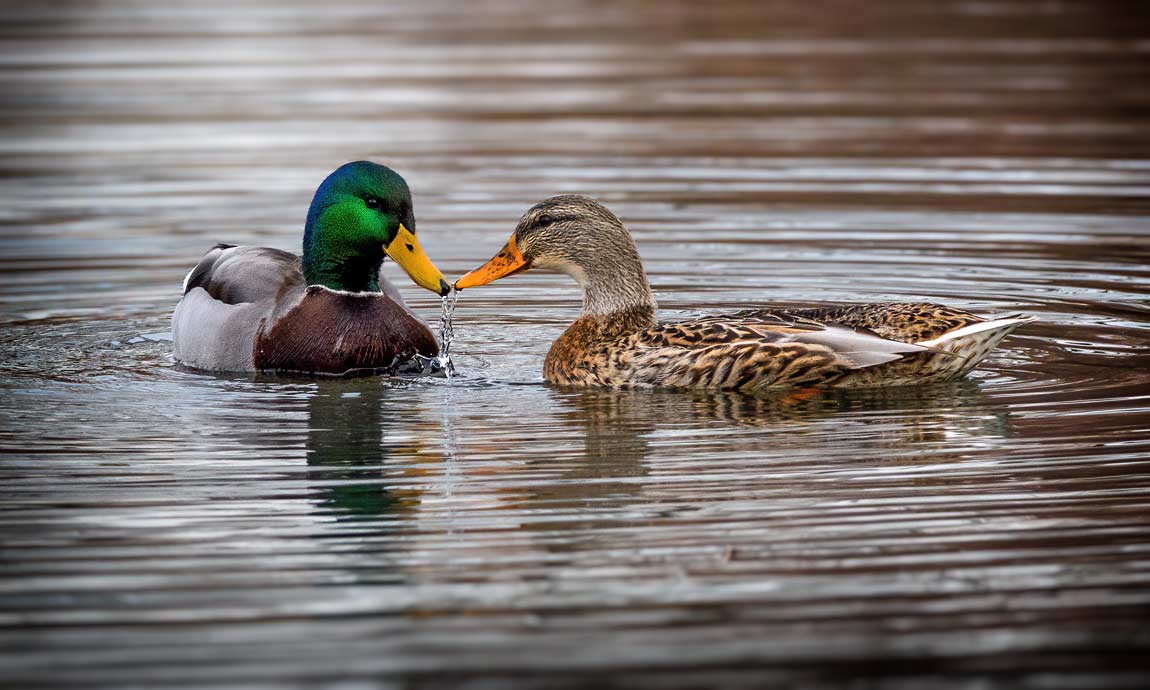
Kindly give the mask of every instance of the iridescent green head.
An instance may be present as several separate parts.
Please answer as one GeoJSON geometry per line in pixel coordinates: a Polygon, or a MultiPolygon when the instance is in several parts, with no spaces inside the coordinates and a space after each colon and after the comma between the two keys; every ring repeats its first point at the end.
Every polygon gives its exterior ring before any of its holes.
{"type": "Polygon", "coordinates": [[[443,296],[451,289],[440,272],[427,257],[416,240],[411,196],[406,182],[399,174],[385,166],[365,161],[357,161],[343,165],[328,176],[318,188],[309,209],[303,243],[303,271],[307,283],[352,292],[379,291],[378,272],[385,255],[396,261],[418,285],[443,296]]]}

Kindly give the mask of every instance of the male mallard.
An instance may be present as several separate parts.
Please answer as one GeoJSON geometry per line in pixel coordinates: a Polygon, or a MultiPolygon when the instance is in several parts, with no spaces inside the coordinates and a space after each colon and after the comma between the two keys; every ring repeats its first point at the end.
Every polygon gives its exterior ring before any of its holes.
{"type": "Polygon", "coordinates": [[[418,285],[444,296],[451,288],[421,249],[416,237],[410,192],[404,179],[388,167],[360,160],[343,165],[327,177],[316,191],[307,216],[302,257],[273,248],[219,244],[209,250],[185,279],[184,294],[172,317],[175,361],[196,368],[218,371],[273,370],[336,374],[357,370],[392,370],[417,354],[430,357],[438,354],[437,342],[427,326],[407,309],[397,290],[379,272],[385,254],[395,260],[418,285]]]}
{"type": "Polygon", "coordinates": [[[699,388],[752,391],[785,386],[810,387],[886,386],[953,378],[968,372],[1008,333],[1031,318],[1018,316],[989,320],[961,310],[928,303],[900,304],[892,303],[794,310],[758,309],[673,323],[657,323],[655,302],[633,240],[621,221],[602,205],[584,196],[555,196],[529,209],[504,248],[488,262],[457,280],[456,289],[472,288],[533,267],[556,269],[573,277],[584,288],[583,314],[553,343],[544,365],[544,379],[551,383],[589,386],[699,388]]]}

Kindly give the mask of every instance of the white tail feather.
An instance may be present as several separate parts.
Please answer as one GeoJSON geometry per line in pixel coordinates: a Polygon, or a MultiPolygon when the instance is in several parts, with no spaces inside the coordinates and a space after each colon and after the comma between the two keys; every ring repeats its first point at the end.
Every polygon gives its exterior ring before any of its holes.
{"type": "Polygon", "coordinates": [[[915,344],[925,347],[940,347],[956,340],[963,339],[979,333],[990,331],[1004,331],[1001,336],[1004,336],[1019,325],[1035,321],[1036,317],[1031,316],[1013,315],[1012,316],[980,322],[951,331],[931,340],[921,341],[915,344]]]}
{"type": "Polygon", "coordinates": [[[936,369],[938,373],[950,377],[966,374],[970,371],[997,346],[999,342],[1020,325],[1034,321],[1035,317],[1016,315],[981,322],[950,331],[937,338],[917,343],[919,345],[948,353],[953,356],[949,361],[940,360],[936,369]]]}

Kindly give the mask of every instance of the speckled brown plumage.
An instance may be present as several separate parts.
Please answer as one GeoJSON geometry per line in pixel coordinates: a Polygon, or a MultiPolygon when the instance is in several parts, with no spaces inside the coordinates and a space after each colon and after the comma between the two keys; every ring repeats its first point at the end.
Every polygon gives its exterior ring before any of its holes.
{"type": "MultiPolygon", "coordinates": [[[[733,315],[624,328],[610,317],[584,316],[574,322],[552,346],[544,365],[544,379],[553,384],[623,388],[646,387],[727,390],[750,392],[783,387],[860,387],[902,385],[950,379],[968,372],[1011,330],[1030,319],[1011,317],[998,326],[971,314],[967,326],[986,322],[988,328],[965,338],[945,339],[951,328],[941,333],[941,342],[910,342],[884,337],[863,327],[851,328],[841,323],[820,323],[809,317],[821,310],[804,310],[800,313],[753,310],[733,315]]],[[[920,305],[891,304],[891,316],[884,317],[872,308],[866,318],[888,332],[936,334],[944,327],[912,320],[920,305]],[[912,315],[904,328],[896,318],[899,313],[912,315]]],[[[860,305],[854,315],[865,313],[869,305],[860,305]]]]}
{"type": "MultiPolygon", "coordinates": [[[[755,309],[673,323],[656,322],[655,303],[634,244],[624,225],[602,205],[585,197],[566,195],[545,200],[525,213],[508,244],[513,254],[523,257],[514,272],[534,267],[555,269],[571,275],[584,288],[583,314],[553,343],[544,364],[544,379],[553,384],[621,388],[654,387],[754,392],[777,388],[891,386],[953,378],[969,371],[1006,335],[1030,318],[1015,316],[991,321],[962,310],[929,303],[888,303],[803,309],[755,309]]],[[[508,274],[499,256],[461,279],[461,285],[472,288],[508,274]]]]}
{"type": "Polygon", "coordinates": [[[544,379],[555,384],[624,388],[649,387],[751,391],[781,387],[855,386],[857,373],[928,351],[921,346],[884,339],[870,333],[771,314],[769,318],[707,317],[689,321],[655,324],[618,332],[617,324],[600,317],[581,317],[553,345],[544,365],[544,379]]]}
{"type": "Polygon", "coordinates": [[[949,331],[985,321],[985,319],[967,311],[939,304],[923,302],[909,303],[882,302],[866,304],[804,309],[787,309],[781,310],[755,309],[736,312],[733,317],[752,318],[776,314],[857,329],[864,329],[882,337],[896,341],[913,343],[938,337],[949,331]]]}

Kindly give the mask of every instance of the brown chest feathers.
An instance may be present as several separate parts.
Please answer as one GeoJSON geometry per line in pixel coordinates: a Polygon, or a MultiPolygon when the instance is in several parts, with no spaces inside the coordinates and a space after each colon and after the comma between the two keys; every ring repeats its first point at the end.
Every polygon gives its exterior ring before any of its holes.
{"type": "Polygon", "coordinates": [[[345,374],[356,370],[393,371],[419,354],[428,357],[438,355],[438,348],[434,336],[426,326],[386,295],[377,293],[346,293],[333,291],[320,286],[310,286],[299,303],[274,323],[262,325],[254,344],[253,359],[257,369],[332,374],[345,374]]]}
{"type": "Polygon", "coordinates": [[[582,316],[570,325],[562,335],[552,344],[544,364],[544,379],[553,384],[614,385],[607,375],[614,366],[610,344],[626,335],[640,331],[655,324],[654,309],[648,306],[642,306],[615,313],[607,317],[591,316],[582,316]]]}
{"type": "MultiPolygon", "coordinates": [[[[950,376],[959,372],[965,359],[915,344],[886,339],[867,330],[822,323],[766,310],[751,311],[729,316],[704,317],[686,321],[655,324],[649,310],[642,314],[602,317],[585,316],[577,320],[553,345],[544,367],[544,379],[553,384],[627,388],[636,387],[699,388],[748,392],[785,387],[862,386],[950,376]]],[[[904,311],[923,319],[910,305],[904,311]]],[[[870,323],[881,325],[881,319],[870,316],[870,323]]],[[[865,315],[851,313],[840,316],[860,318],[865,315]]]]}

